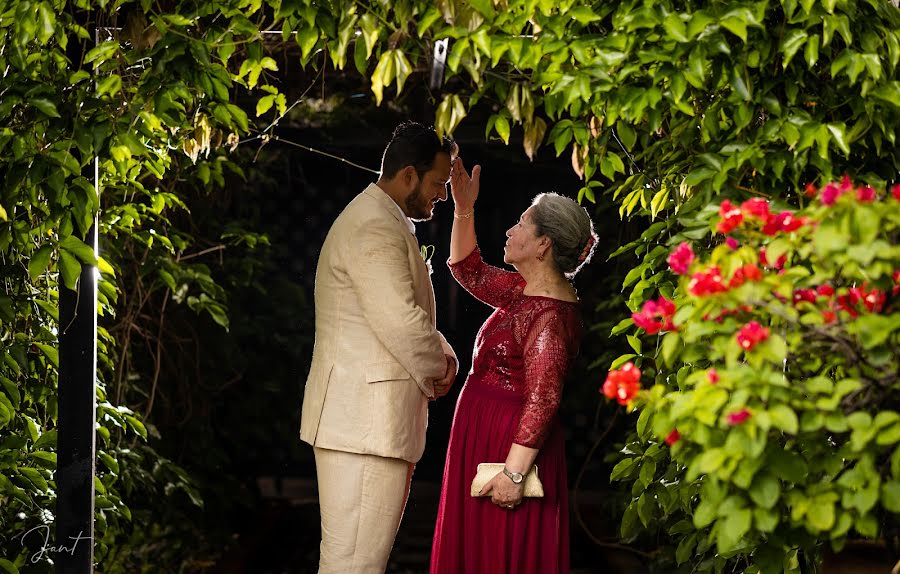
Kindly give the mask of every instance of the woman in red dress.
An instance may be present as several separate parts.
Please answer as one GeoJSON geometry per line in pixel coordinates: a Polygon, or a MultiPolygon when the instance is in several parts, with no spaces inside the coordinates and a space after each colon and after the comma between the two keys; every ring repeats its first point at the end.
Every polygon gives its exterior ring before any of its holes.
{"type": "Polygon", "coordinates": [[[450,437],[431,559],[430,574],[552,574],[569,572],[568,500],[563,433],[557,414],[563,382],[578,350],[582,328],[578,299],[570,280],[590,257],[596,237],[588,213],[573,200],[554,194],[541,194],[508,232],[503,258],[516,272],[489,266],[481,258],[474,231],[474,206],[479,190],[480,166],[474,167],[471,178],[458,158],[451,174],[451,191],[455,205],[449,264],[455,279],[474,296],[495,309],[477,334],[472,367],[458,401],[450,437]],[[478,464],[504,462],[504,469],[484,486],[481,497],[470,497],[470,486],[478,464]],[[522,479],[536,464],[544,490],[543,498],[524,498],[522,479]]]}

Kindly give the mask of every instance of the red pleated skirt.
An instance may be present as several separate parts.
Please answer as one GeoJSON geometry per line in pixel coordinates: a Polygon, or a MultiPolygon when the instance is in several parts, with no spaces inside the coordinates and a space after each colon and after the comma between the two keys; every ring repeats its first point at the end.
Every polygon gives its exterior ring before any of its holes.
{"type": "Polygon", "coordinates": [[[526,498],[516,510],[507,510],[492,504],[489,497],[470,497],[470,486],[478,464],[484,462],[505,462],[519,421],[523,399],[522,394],[480,384],[475,380],[469,380],[461,392],[454,417],[443,477],[442,489],[432,549],[430,574],[565,574],[569,572],[569,535],[567,481],[563,432],[558,419],[554,419],[550,432],[536,459],[539,475],[545,491],[544,498],[526,498]]]}

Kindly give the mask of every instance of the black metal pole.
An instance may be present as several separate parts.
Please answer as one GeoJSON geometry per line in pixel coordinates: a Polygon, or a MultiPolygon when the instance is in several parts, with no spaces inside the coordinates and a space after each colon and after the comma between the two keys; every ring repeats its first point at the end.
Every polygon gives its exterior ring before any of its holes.
{"type": "MultiPolygon", "coordinates": [[[[95,431],[96,410],[95,393],[97,354],[97,270],[93,265],[83,264],[76,291],[69,290],[60,282],[60,307],[58,409],[58,430],[56,483],[57,489],[56,546],[60,551],[55,554],[56,574],[89,574],[93,572],[94,522],[95,431]]],[[[97,219],[83,240],[97,253],[97,219]]],[[[93,172],[95,191],[99,192],[98,167],[95,159],[93,172]]]]}

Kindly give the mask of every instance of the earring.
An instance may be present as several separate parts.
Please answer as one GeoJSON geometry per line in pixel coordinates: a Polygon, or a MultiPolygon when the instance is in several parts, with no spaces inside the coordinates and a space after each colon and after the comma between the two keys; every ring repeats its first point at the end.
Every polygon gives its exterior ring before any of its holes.
{"type": "Polygon", "coordinates": [[[538,261],[543,261],[544,259],[544,254],[539,254],[537,257],[538,261]]]}

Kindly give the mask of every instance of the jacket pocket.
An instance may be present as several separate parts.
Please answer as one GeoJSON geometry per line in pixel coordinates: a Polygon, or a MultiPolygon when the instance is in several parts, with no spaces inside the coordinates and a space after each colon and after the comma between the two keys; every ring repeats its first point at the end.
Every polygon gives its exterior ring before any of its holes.
{"type": "Polygon", "coordinates": [[[395,361],[369,363],[365,368],[365,382],[370,383],[394,380],[405,380],[410,378],[408,371],[399,363],[395,361]]]}

